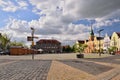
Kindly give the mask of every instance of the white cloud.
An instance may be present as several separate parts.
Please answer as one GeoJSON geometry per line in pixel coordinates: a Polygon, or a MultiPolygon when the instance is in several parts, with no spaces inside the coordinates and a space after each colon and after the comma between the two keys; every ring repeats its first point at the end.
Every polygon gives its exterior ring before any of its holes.
{"type": "Polygon", "coordinates": [[[105,26],[107,27],[110,26],[115,23],[120,22],[120,19],[114,19],[112,20],[101,20],[95,21],[97,22],[93,25],[95,28],[99,28],[105,26]]]}
{"type": "Polygon", "coordinates": [[[10,0],[6,1],[2,0],[0,2],[0,6],[3,11],[10,12],[14,12],[21,9],[27,9],[28,3],[27,2],[22,0],[20,1],[15,2],[18,4],[16,4],[10,0]]]}
{"type": "Polygon", "coordinates": [[[87,1],[83,0],[30,0],[31,4],[37,7],[35,8],[38,9],[42,10],[42,12],[38,12],[42,14],[52,15],[53,13],[53,16],[55,12],[56,14],[55,10],[56,12],[56,7],[58,6],[63,9],[63,12],[64,16],[68,15],[74,18],[74,19],[87,18],[101,18],[109,15],[110,14],[111,14],[117,11],[120,7],[120,1],[118,0],[98,0],[100,1],[96,0],[91,0],[87,1]]]}
{"type": "Polygon", "coordinates": [[[31,32],[30,27],[34,27],[35,29],[35,35],[39,37],[40,38],[50,38],[54,37],[55,39],[59,39],[60,41],[69,40],[69,39],[71,40],[86,39],[86,36],[88,36],[88,29],[89,31],[88,25],[86,28],[86,26],[81,24],[79,25],[72,24],[72,23],[65,27],[61,26],[58,27],[59,23],[58,26],[56,23],[54,26],[54,23],[52,28],[52,26],[48,26],[49,24],[48,22],[46,26],[46,23],[41,19],[43,18],[39,19],[37,22],[37,20],[33,20],[30,22],[29,22],[22,20],[10,19],[9,22],[3,30],[3,33],[5,33],[11,36],[12,36],[12,40],[15,41],[15,40],[19,41],[23,41],[27,43],[27,36],[31,36],[31,32]],[[41,23],[42,20],[45,23],[41,23]]]}
{"type": "MultiPolygon", "coordinates": [[[[119,6],[120,1],[118,0],[99,0],[101,1],[93,0],[86,1],[84,0],[30,0],[30,3],[36,7],[34,7],[35,13],[36,13],[40,15],[42,14],[46,14],[46,16],[44,20],[45,21],[43,26],[47,26],[52,27],[57,24],[60,24],[56,26],[58,26],[63,25],[61,26],[66,26],[66,27],[70,25],[72,22],[80,19],[87,18],[87,19],[90,18],[101,21],[106,19],[107,21],[99,23],[101,24],[96,24],[99,26],[106,25],[110,24],[107,19],[112,18],[110,17],[115,17],[116,15],[116,14],[120,14],[119,13],[120,4],[119,6]]],[[[120,15],[117,15],[118,17],[120,15]]]]}
{"type": "Polygon", "coordinates": [[[25,1],[19,1],[18,4],[19,4],[19,8],[22,9],[27,9],[28,3],[25,1]]]}
{"type": "MultiPolygon", "coordinates": [[[[36,29],[35,34],[39,36],[41,38],[50,38],[54,37],[61,40],[66,40],[70,39],[71,40],[84,39],[88,38],[89,34],[89,28],[91,27],[81,24],[72,24],[72,22],[84,18],[91,19],[91,18],[96,20],[96,22],[93,26],[97,28],[101,27],[102,26],[108,26],[115,22],[119,22],[118,18],[111,21],[110,20],[106,20],[110,18],[115,16],[114,15],[118,14],[120,7],[120,0],[87,0],[89,1],[83,0],[29,0],[29,1],[33,6],[32,11],[37,14],[40,15],[46,14],[44,15],[46,16],[39,17],[41,18],[37,20],[33,20],[28,22],[26,21],[13,19],[11,20],[10,21],[6,27],[11,30],[11,34],[12,34],[17,37],[19,37],[24,40],[26,39],[26,35],[32,35],[30,34],[31,32],[30,27],[34,27],[36,29]],[[17,36],[18,35],[20,36],[17,36]]],[[[2,0],[0,2],[0,4],[3,10],[15,12],[15,11],[20,9],[25,8],[28,6],[27,2],[24,0],[16,2],[20,5],[15,5],[15,4],[9,1],[6,2],[2,0]]]]}

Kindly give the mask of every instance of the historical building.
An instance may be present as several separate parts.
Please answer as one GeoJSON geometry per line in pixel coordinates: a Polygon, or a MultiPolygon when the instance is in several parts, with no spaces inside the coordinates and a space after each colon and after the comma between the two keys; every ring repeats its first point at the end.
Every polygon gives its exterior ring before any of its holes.
{"type": "Polygon", "coordinates": [[[103,37],[95,37],[94,42],[95,46],[95,50],[103,49],[104,39],[103,37]]]}
{"type": "Polygon", "coordinates": [[[58,53],[62,51],[61,47],[61,43],[59,41],[52,39],[42,39],[36,42],[36,48],[38,49],[42,49],[44,53],[58,53]]]}
{"type": "Polygon", "coordinates": [[[110,49],[110,41],[111,41],[110,37],[106,34],[104,38],[103,48],[104,50],[108,50],[109,47],[110,49]]]}
{"type": "Polygon", "coordinates": [[[85,40],[85,45],[86,43],[87,47],[84,52],[86,53],[90,53],[98,51],[98,50],[103,48],[103,37],[98,37],[94,36],[94,33],[92,27],[91,28],[90,35],[88,40],[85,40]]]}
{"type": "Polygon", "coordinates": [[[111,37],[110,47],[111,46],[117,47],[117,50],[120,51],[120,32],[114,32],[111,37]]]}
{"type": "Polygon", "coordinates": [[[85,40],[85,45],[86,43],[87,47],[84,52],[86,53],[90,53],[94,51],[94,36],[95,38],[94,33],[91,25],[91,28],[90,35],[88,40],[85,40]]]}

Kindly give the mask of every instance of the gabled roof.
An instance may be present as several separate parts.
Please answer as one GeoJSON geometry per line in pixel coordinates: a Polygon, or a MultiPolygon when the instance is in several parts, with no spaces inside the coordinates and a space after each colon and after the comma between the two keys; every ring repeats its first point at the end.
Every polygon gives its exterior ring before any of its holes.
{"type": "Polygon", "coordinates": [[[86,42],[83,40],[78,40],[79,43],[84,44],[86,42]]]}
{"type": "Polygon", "coordinates": [[[54,39],[42,39],[36,42],[37,43],[51,43],[58,44],[62,44],[60,42],[54,39]]]}
{"type": "Polygon", "coordinates": [[[120,32],[116,32],[118,36],[119,38],[120,36],[120,32]]]}
{"type": "Polygon", "coordinates": [[[103,40],[105,38],[103,37],[96,37],[98,41],[99,40],[103,40]]]}

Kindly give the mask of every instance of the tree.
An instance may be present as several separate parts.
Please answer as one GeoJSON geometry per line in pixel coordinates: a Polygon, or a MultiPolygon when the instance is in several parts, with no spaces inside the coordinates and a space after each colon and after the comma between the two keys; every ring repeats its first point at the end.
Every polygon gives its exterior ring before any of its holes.
{"type": "Polygon", "coordinates": [[[77,47],[77,50],[76,51],[80,53],[78,55],[77,53],[77,58],[84,58],[84,54],[82,54],[82,53],[87,46],[88,45],[84,44],[79,43],[77,47]]]}
{"type": "Polygon", "coordinates": [[[109,48],[108,49],[109,53],[111,54],[115,54],[115,53],[117,49],[117,47],[113,46],[109,48]]]}
{"type": "Polygon", "coordinates": [[[64,46],[62,50],[64,51],[62,52],[68,52],[69,53],[73,51],[71,47],[68,45],[66,46],[64,46]]]}
{"type": "Polygon", "coordinates": [[[1,43],[1,48],[4,50],[8,49],[10,47],[9,43],[10,45],[10,39],[6,34],[2,34],[4,35],[1,35],[0,39],[1,43]]]}
{"type": "Polygon", "coordinates": [[[77,48],[77,52],[79,52],[81,54],[87,46],[88,45],[84,44],[79,43],[79,46],[77,48]]]}
{"type": "Polygon", "coordinates": [[[73,46],[73,50],[76,54],[77,52],[77,50],[78,46],[77,48],[78,44],[76,42],[73,46]]]}
{"type": "Polygon", "coordinates": [[[15,42],[11,42],[10,45],[13,46],[22,46],[23,48],[24,44],[23,42],[19,42],[13,41],[15,42]]]}

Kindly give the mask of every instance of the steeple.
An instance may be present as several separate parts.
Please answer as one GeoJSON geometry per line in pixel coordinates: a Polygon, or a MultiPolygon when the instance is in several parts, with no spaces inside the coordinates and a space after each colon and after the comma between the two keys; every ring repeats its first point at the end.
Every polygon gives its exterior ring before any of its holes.
{"type": "Polygon", "coordinates": [[[93,33],[92,25],[91,27],[90,36],[94,36],[94,31],[93,33]]]}
{"type": "Polygon", "coordinates": [[[90,38],[93,42],[94,38],[94,33],[92,28],[92,24],[91,26],[90,37],[90,38]]]}

